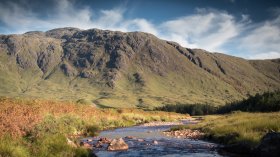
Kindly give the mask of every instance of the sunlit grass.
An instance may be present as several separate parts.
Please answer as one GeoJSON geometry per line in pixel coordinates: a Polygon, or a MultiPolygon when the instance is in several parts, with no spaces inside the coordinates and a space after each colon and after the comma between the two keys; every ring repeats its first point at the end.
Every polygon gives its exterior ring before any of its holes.
{"type": "Polygon", "coordinates": [[[254,146],[258,144],[263,136],[270,131],[280,131],[280,112],[268,113],[254,113],[238,112],[233,113],[225,115],[215,115],[203,116],[204,120],[198,124],[189,126],[187,127],[194,129],[199,129],[206,133],[209,138],[220,142],[228,144],[241,142],[246,143],[252,146],[254,146]]]}

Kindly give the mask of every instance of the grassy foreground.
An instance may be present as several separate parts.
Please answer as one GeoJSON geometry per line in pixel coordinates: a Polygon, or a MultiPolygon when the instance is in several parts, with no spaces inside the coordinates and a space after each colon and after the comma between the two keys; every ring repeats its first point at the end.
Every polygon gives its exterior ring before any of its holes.
{"type": "Polygon", "coordinates": [[[188,116],[179,114],[162,112],[136,110],[138,109],[98,109],[90,105],[81,104],[77,104],[66,102],[44,101],[40,100],[18,100],[6,98],[0,98],[0,157],[21,157],[36,156],[40,157],[47,156],[88,156],[89,152],[83,148],[79,147],[73,147],[67,144],[67,138],[73,141],[77,140],[76,136],[94,136],[101,130],[117,127],[124,127],[152,121],[173,121],[181,118],[185,118],[188,116]]]}
{"type": "Polygon", "coordinates": [[[206,133],[206,137],[217,142],[225,144],[233,144],[240,143],[247,144],[252,147],[256,146],[260,141],[263,136],[270,131],[280,131],[280,112],[266,113],[257,113],[237,112],[232,113],[224,115],[215,115],[203,116],[203,120],[197,124],[185,126],[181,126],[173,129],[182,129],[187,128],[194,129],[198,129],[206,133]]]}

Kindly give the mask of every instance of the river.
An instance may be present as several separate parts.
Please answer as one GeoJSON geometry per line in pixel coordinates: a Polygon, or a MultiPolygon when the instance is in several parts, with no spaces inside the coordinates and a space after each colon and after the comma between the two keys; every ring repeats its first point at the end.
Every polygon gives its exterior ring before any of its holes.
{"type": "Polygon", "coordinates": [[[142,125],[140,126],[136,126],[116,129],[112,130],[102,131],[99,136],[92,139],[92,144],[102,137],[110,138],[110,139],[122,137],[127,144],[129,145],[129,149],[126,151],[107,151],[105,145],[101,148],[94,148],[94,153],[99,157],[110,157],[115,156],[119,157],[130,156],[136,157],[141,156],[151,156],[155,157],[159,156],[170,157],[182,157],[186,156],[201,157],[220,157],[225,156],[218,153],[217,149],[218,145],[213,143],[201,140],[184,139],[165,136],[162,132],[169,129],[175,125],[169,125],[147,126],[142,125]],[[135,138],[126,138],[127,136],[131,136],[135,138]]]}

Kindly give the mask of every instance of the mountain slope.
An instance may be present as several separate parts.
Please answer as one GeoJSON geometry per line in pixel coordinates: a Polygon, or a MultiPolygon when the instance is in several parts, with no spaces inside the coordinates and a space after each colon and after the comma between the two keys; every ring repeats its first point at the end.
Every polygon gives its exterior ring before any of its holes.
{"type": "Polygon", "coordinates": [[[124,33],[94,29],[86,30],[81,30],[74,28],[61,28],[43,32],[30,32],[20,35],[0,35],[0,95],[4,96],[35,97],[50,99],[77,100],[82,99],[100,105],[117,107],[154,106],[166,103],[201,103],[205,102],[217,105],[230,101],[242,99],[249,93],[253,94],[257,92],[280,89],[280,60],[249,61],[244,59],[217,53],[210,53],[204,50],[183,48],[176,43],[162,40],[150,34],[139,32],[124,33]]]}

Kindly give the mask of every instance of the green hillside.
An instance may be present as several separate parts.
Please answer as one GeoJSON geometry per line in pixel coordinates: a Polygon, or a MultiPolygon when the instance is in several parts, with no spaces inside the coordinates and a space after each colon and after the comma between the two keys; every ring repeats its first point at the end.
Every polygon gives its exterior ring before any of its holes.
{"type": "Polygon", "coordinates": [[[244,59],[217,53],[210,53],[204,50],[184,48],[173,42],[162,40],[150,34],[139,32],[130,32],[126,33],[95,29],[81,30],[74,28],[61,28],[43,32],[30,32],[20,35],[0,35],[0,96],[39,98],[44,99],[82,101],[98,105],[114,107],[145,107],[179,103],[207,103],[217,105],[245,98],[247,95],[280,89],[280,60],[249,61],[244,59]]]}

